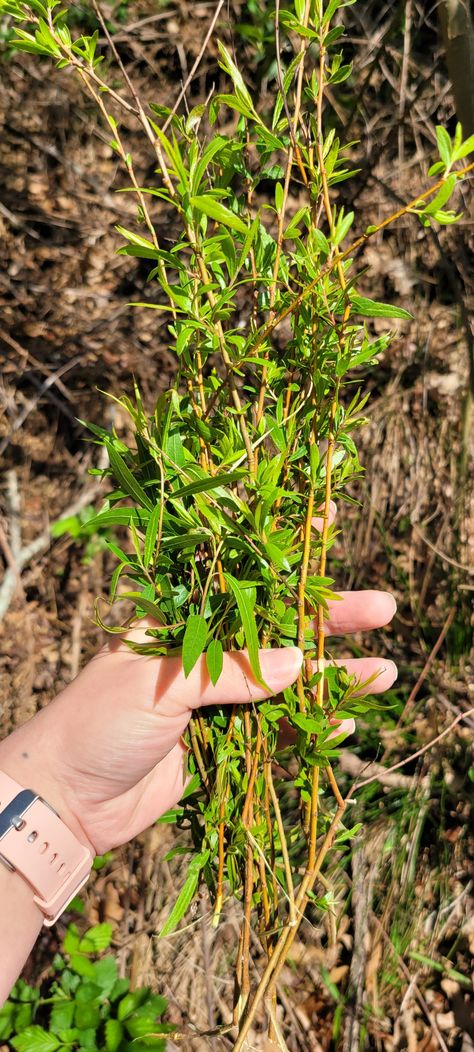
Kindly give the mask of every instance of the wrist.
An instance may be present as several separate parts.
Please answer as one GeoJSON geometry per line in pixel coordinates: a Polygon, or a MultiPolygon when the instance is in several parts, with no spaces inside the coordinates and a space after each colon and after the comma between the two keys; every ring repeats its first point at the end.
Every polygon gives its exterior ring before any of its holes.
{"type": "Polygon", "coordinates": [[[55,758],[54,739],[45,733],[42,717],[42,712],[33,719],[0,742],[0,769],[25,788],[30,788],[47,802],[55,810],[62,821],[80,842],[94,855],[96,852],[72,806],[73,793],[70,786],[65,785],[58,772],[63,770],[63,762],[55,758]]]}

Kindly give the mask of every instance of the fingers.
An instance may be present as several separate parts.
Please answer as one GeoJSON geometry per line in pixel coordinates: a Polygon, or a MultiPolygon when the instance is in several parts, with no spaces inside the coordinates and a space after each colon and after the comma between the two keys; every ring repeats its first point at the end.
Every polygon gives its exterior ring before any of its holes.
{"type": "Polygon", "coordinates": [[[187,678],[185,678],[180,657],[170,657],[160,662],[157,686],[157,697],[167,696],[167,703],[177,711],[190,710],[207,705],[242,704],[261,701],[279,693],[295,681],[301,668],[303,655],[297,646],[259,650],[259,656],[263,680],[268,689],[257,683],[246,651],[223,653],[223,670],[215,686],[211,683],[204,655],[197,663],[187,678]]]}
{"type": "MultiPolygon", "coordinates": [[[[362,693],[378,694],[390,689],[397,678],[398,672],[396,664],[390,660],[378,658],[359,658],[357,659],[339,659],[330,663],[346,669],[349,675],[356,677],[357,682],[361,684],[361,690],[356,693],[362,693]],[[363,685],[371,678],[375,677],[366,690],[363,685]]],[[[316,660],[313,664],[314,672],[318,672],[318,664],[316,660]]]]}
{"type": "Polygon", "coordinates": [[[339,593],[340,599],[329,602],[329,615],[325,623],[325,634],[330,635],[340,635],[379,628],[389,624],[395,614],[397,607],[395,599],[390,592],[369,589],[360,591],[343,591],[339,593]]]}
{"type": "Polygon", "coordinates": [[[355,732],[355,720],[351,718],[340,720],[333,718],[329,722],[335,726],[335,730],[329,735],[327,740],[338,738],[347,737],[355,732]]]}
{"type": "MultiPolygon", "coordinates": [[[[312,518],[312,523],[314,528],[320,532],[322,532],[324,524],[324,518],[321,514],[312,518]]],[[[329,514],[328,518],[329,522],[329,525],[332,525],[335,520],[337,511],[335,502],[331,500],[329,506],[329,514]]],[[[319,511],[323,510],[320,507],[319,511]]]]}

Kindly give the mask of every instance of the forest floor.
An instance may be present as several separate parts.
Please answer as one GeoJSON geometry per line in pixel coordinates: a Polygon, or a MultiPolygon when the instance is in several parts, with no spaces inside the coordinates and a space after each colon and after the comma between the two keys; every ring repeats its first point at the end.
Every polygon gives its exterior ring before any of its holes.
{"type": "MultiPolygon", "coordinates": [[[[474,703],[472,616],[474,511],[472,431],[469,426],[469,358],[474,346],[472,328],[474,238],[467,189],[456,207],[464,213],[459,225],[433,234],[409,218],[366,248],[360,261],[368,294],[409,308],[415,321],[400,323],[397,335],[371,379],[370,423],[358,437],[365,477],[354,495],[360,503],[339,507],[340,536],[330,558],[336,587],[383,587],[394,592],[399,608],[392,628],[339,645],[338,656],[378,651],[397,661],[400,676],[388,699],[394,707],[361,727],[340,760],[347,784],[361,766],[383,755],[386,766],[406,758],[457,722],[452,731],[419,758],[360,794],[353,821],[365,821],[365,836],[339,852],[326,875],[335,896],[335,914],[308,916],[284,974],[281,1014],[288,1050],[385,1050],[473,1052],[474,1024],[471,978],[474,953],[472,800],[474,703]]],[[[94,598],[106,591],[111,570],[100,536],[87,531],[87,516],[105,492],[87,470],[97,464],[97,447],[85,441],[81,418],[124,428],[120,410],[100,392],[128,391],[135,376],[149,408],[173,375],[174,364],[166,344],[166,324],[152,311],[135,311],[128,303],[142,299],[148,275],[142,261],[117,255],[116,223],[129,227],[135,211],[130,195],[114,193],[122,184],[106,133],[74,77],[15,53],[2,59],[0,164],[1,308],[0,452],[3,466],[0,548],[6,570],[0,590],[1,643],[0,734],[5,735],[50,701],[100,645],[101,634],[91,621],[94,598]]],[[[158,825],[108,859],[83,894],[83,915],[71,913],[41,938],[25,974],[39,982],[69,919],[83,926],[104,919],[114,923],[114,948],[122,971],[136,984],[149,983],[169,998],[170,1017],[187,1035],[183,1046],[192,1052],[228,1050],[228,1038],[200,1039],[194,1034],[227,1017],[232,995],[231,968],[239,906],[229,906],[217,933],[211,926],[205,888],[185,929],[167,940],[156,939],[179,885],[183,857],[162,861],[177,838],[172,826],[158,825]]],[[[358,175],[340,190],[340,201],[354,200],[360,230],[421,189],[435,152],[435,123],[454,129],[455,116],[434,17],[414,2],[410,34],[403,30],[402,5],[369,2],[349,10],[348,42],[355,61],[351,91],[333,99],[335,113],[353,147],[358,175]]],[[[143,99],[169,105],[202,45],[214,4],[182,0],[158,5],[144,2],[106,6],[121,55],[143,99]]],[[[248,63],[248,82],[263,95],[275,90],[271,63],[267,63],[265,5],[230,4],[222,32],[248,63]],[[263,41],[255,64],[240,23],[257,27],[263,41]]],[[[219,76],[212,41],[189,90],[190,106],[205,97],[219,76]]],[[[144,183],[152,178],[153,164],[130,125],[128,139],[144,183]]],[[[266,1048],[256,1028],[248,1048],[266,1048]]]]}

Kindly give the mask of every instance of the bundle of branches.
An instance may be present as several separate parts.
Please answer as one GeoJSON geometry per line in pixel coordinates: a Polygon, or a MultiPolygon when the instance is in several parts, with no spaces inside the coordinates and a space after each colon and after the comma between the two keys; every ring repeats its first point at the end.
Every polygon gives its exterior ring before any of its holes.
{"type": "Polygon", "coordinates": [[[344,248],[355,214],[332,204],[331,189],[351,176],[350,145],[341,144],[324,103],[327,86],[350,85],[351,69],[340,52],[343,0],[299,0],[274,14],[278,86],[272,112],[260,113],[229,50],[219,44],[220,64],[232,86],[185,115],[139,100],[103,20],[101,25],[124,80],[124,94],[102,78],[97,33],[74,40],[59,2],[1,0],[0,9],[18,20],[16,47],[53,58],[59,66],[73,67],[113,133],[111,147],[119,155],[138,204],[138,232],[119,228],[124,243],[118,252],[151,261],[149,279],[159,291],[155,301],[135,306],[167,313],[169,338],[177,361],[176,380],[148,415],[138,392],[118,400],[130,418],[134,436],[130,446],[113,433],[89,424],[97,442],[107,448],[110,466],[103,472],[116,485],[94,525],[128,528],[130,551],[107,541],[117,560],[108,600],[129,599],[134,620],[148,618],[147,642],[127,644],[145,655],[181,654],[186,676],[204,653],[211,682],[219,681],[225,650],[241,650],[248,677],[265,687],[259,656],[260,647],[298,646],[305,656],[298,682],[274,703],[195,714],[190,731],[190,783],[176,819],[191,830],[195,849],[186,881],[162,934],[169,933],[186,913],[202,875],[212,893],[217,924],[227,892],[243,900],[242,928],[237,953],[233,1025],[239,1029],[234,1048],[240,1051],[262,999],[270,1013],[270,1034],[277,1033],[274,998],[275,985],[336,835],[354,832],[341,827],[346,806],[331,765],[338,752],[333,721],[361,715],[376,704],[362,685],[327,660],[323,623],[333,583],[326,575],[327,554],[335,535],[330,520],[330,499],[342,496],[361,471],[353,434],[363,423],[366,397],[353,370],[375,364],[392,335],[373,336],[364,318],[410,318],[404,310],[359,295],[356,250],[398,215],[414,212],[424,224],[455,222],[456,214],[445,209],[458,181],[469,169],[458,164],[474,146],[458,126],[454,143],[443,128],[438,129],[439,158],[430,171],[439,182],[344,248]],[[140,186],[118,119],[109,111],[118,105],[136,118],[157,161],[154,185],[140,186]],[[250,927],[254,926],[269,962],[256,991],[250,990],[250,927]],[[296,187],[304,203],[289,215],[289,189],[296,187]],[[181,231],[170,244],[166,229],[172,211],[181,231]],[[293,736],[291,748],[283,743],[278,730],[284,718],[293,736]],[[234,114],[231,134],[219,130],[223,113],[227,127],[234,114]],[[284,346],[277,329],[286,318],[284,346]]]}

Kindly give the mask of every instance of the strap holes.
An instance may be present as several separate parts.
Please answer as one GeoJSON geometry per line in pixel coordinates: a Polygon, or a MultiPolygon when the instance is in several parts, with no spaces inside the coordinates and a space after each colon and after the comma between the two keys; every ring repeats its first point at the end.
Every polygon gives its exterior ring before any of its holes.
{"type": "Polygon", "coordinates": [[[37,839],[38,835],[37,831],[33,831],[28,835],[27,840],[28,843],[32,843],[37,839]]]}
{"type": "Polygon", "coordinates": [[[62,862],[61,862],[58,868],[58,872],[59,874],[64,867],[66,865],[62,862]]]}
{"type": "Polygon", "coordinates": [[[50,861],[50,865],[54,864],[58,857],[58,853],[54,853],[51,858],[50,861]]]}
{"type": "Polygon", "coordinates": [[[45,854],[49,848],[49,843],[47,842],[43,842],[42,847],[41,845],[40,852],[41,854],[45,854]]]}

